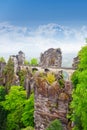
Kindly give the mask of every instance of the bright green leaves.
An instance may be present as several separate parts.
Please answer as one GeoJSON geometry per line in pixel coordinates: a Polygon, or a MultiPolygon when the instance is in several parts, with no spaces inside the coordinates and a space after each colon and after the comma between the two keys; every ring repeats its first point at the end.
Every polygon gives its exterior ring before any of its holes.
{"type": "Polygon", "coordinates": [[[34,130],[34,128],[30,126],[27,127],[20,130],[34,130]]]}
{"type": "Polygon", "coordinates": [[[48,83],[52,85],[52,83],[56,81],[55,75],[53,73],[49,72],[49,74],[48,72],[46,77],[45,75],[45,79],[49,82],[48,83]]]}
{"type": "Polygon", "coordinates": [[[29,66],[30,64],[28,60],[26,60],[24,61],[24,65],[25,65],[29,66]]]}
{"type": "Polygon", "coordinates": [[[79,52],[78,56],[79,56],[80,61],[79,68],[80,70],[84,70],[87,69],[87,46],[84,46],[79,52]]]}
{"type": "Polygon", "coordinates": [[[28,100],[26,100],[25,106],[22,116],[22,120],[25,126],[33,126],[34,128],[34,114],[33,116],[34,112],[34,94],[32,94],[28,100]]]}
{"type": "Polygon", "coordinates": [[[72,80],[74,85],[74,90],[72,95],[73,99],[71,103],[71,108],[73,111],[72,116],[71,114],[71,118],[75,123],[75,125],[74,130],[87,130],[87,46],[84,46],[79,53],[79,58],[80,60],[78,68],[74,73],[72,76],[72,80]]]}
{"type": "Polygon", "coordinates": [[[18,86],[12,86],[10,90],[8,96],[7,94],[5,98],[7,99],[3,102],[3,107],[4,105],[5,109],[9,110],[13,110],[20,106],[23,106],[24,105],[24,101],[26,98],[26,93],[23,89],[22,87],[18,86]]]}
{"type": "Polygon", "coordinates": [[[23,124],[21,121],[21,119],[22,115],[25,102],[26,98],[26,93],[23,89],[22,87],[18,86],[12,86],[10,90],[8,95],[5,96],[5,98],[6,100],[2,102],[2,107],[3,105],[4,109],[9,111],[9,114],[7,116],[7,126],[6,130],[10,130],[17,129],[19,130],[20,128],[23,124]]]}
{"type": "Polygon", "coordinates": [[[14,130],[19,130],[24,127],[30,126],[34,126],[34,114],[33,116],[34,112],[34,94],[31,95],[29,99],[26,99],[26,91],[22,88],[24,87],[18,86],[12,86],[9,91],[9,93],[5,96],[5,100],[1,102],[1,106],[2,105],[4,109],[8,111],[7,118],[6,126],[6,130],[11,130],[16,129],[14,130]]]}
{"type": "Polygon", "coordinates": [[[30,62],[30,65],[35,66],[39,65],[38,64],[38,60],[36,58],[32,58],[30,62]]]}
{"type": "Polygon", "coordinates": [[[0,57],[0,62],[5,62],[5,61],[4,57],[0,57]]]}
{"type": "Polygon", "coordinates": [[[78,83],[76,90],[74,90],[73,95],[73,100],[71,104],[71,108],[73,108],[72,120],[75,122],[76,126],[78,126],[78,129],[80,130],[84,129],[82,130],[86,130],[87,128],[87,85],[84,85],[84,83],[80,83],[79,85],[78,83]],[[80,122],[77,123],[77,118],[79,118],[80,122]]]}

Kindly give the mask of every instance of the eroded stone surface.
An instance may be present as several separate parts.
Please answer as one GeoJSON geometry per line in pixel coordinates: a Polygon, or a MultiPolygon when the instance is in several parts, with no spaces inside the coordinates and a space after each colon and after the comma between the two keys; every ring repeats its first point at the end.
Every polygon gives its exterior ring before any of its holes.
{"type": "Polygon", "coordinates": [[[77,69],[79,62],[79,57],[78,56],[74,58],[73,57],[73,62],[72,67],[75,69],[77,69]]]}
{"type": "Polygon", "coordinates": [[[6,63],[4,62],[0,62],[0,78],[2,75],[2,73],[6,65],[6,63]]]}
{"type": "Polygon", "coordinates": [[[40,59],[40,66],[42,66],[46,68],[47,67],[61,67],[62,61],[62,54],[60,48],[55,49],[51,48],[49,49],[43,53],[41,54],[40,59]]]}
{"type": "Polygon", "coordinates": [[[51,85],[48,84],[46,80],[45,80],[41,77],[42,78],[38,77],[36,78],[35,91],[35,109],[34,116],[35,126],[35,130],[45,130],[46,128],[50,123],[52,121],[56,119],[59,119],[61,121],[63,128],[63,130],[69,130],[68,127],[68,120],[66,116],[67,116],[69,103],[71,98],[71,94],[70,91],[72,91],[72,86],[68,84],[68,88],[67,86],[63,88],[60,88],[60,87],[57,81],[56,81],[51,85]],[[68,92],[67,90],[66,92],[67,88],[71,89],[68,92]]]}
{"type": "Polygon", "coordinates": [[[19,67],[24,65],[25,58],[25,54],[21,51],[20,52],[19,50],[18,55],[11,55],[10,57],[12,60],[14,64],[14,73],[16,74],[19,68],[19,67]]]}

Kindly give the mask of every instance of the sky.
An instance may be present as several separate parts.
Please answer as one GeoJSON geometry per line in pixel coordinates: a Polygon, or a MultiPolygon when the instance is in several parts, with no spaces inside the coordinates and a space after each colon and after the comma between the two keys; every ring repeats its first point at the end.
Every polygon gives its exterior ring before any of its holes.
{"type": "Polygon", "coordinates": [[[7,59],[11,54],[17,54],[21,49],[25,54],[27,59],[29,59],[33,57],[40,57],[40,53],[43,52],[49,48],[61,48],[63,56],[63,60],[64,64],[65,62],[70,65],[73,57],[76,56],[81,47],[85,45],[85,39],[87,36],[87,0],[0,0],[0,57],[3,56],[7,59]]]}

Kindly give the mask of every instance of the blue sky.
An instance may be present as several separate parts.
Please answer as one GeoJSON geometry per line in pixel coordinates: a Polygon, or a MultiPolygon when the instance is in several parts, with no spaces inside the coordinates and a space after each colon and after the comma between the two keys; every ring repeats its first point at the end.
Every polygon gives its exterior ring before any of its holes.
{"type": "Polygon", "coordinates": [[[71,60],[77,53],[80,49],[85,43],[85,39],[87,36],[87,0],[0,0],[0,56],[5,56],[3,57],[7,58],[12,54],[17,54],[17,52],[21,50],[25,53],[27,58],[35,57],[39,57],[41,52],[44,52],[46,49],[51,48],[58,48],[60,47],[63,53],[63,57],[64,56],[69,58],[64,59],[68,62],[70,61],[70,57],[71,55],[71,60]]]}
{"type": "Polygon", "coordinates": [[[15,24],[21,25],[29,25],[29,24],[33,26],[38,24],[51,23],[55,22],[59,24],[65,24],[76,25],[76,26],[81,24],[86,24],[87,18],[87,0],[0,0],[0,20],[1,22],[6,21],[8,21],[15,24]]]}

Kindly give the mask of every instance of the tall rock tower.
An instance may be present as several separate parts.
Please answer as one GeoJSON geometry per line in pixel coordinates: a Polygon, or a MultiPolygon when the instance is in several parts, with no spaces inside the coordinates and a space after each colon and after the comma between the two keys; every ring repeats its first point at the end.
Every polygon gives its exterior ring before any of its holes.
{"type": "Polygon", "coordinates": [[[61,49],[59,48],[55,49],[51,48],[49,49],[43,53],[41,53],[40,60],[40,66],[45,67],[56,67],[60,68],[62,63],[62,56],[61,49]]]}
{"type": "Polygon", "coordinates": [[[11,55],[10,57],[12,60],[14,64],[14,73],[16,74],[19,66],[23,66],[24,64],[25,59],[25,55],[21,50],[20,52],[19,50],[18,55],[11,55]]]}

